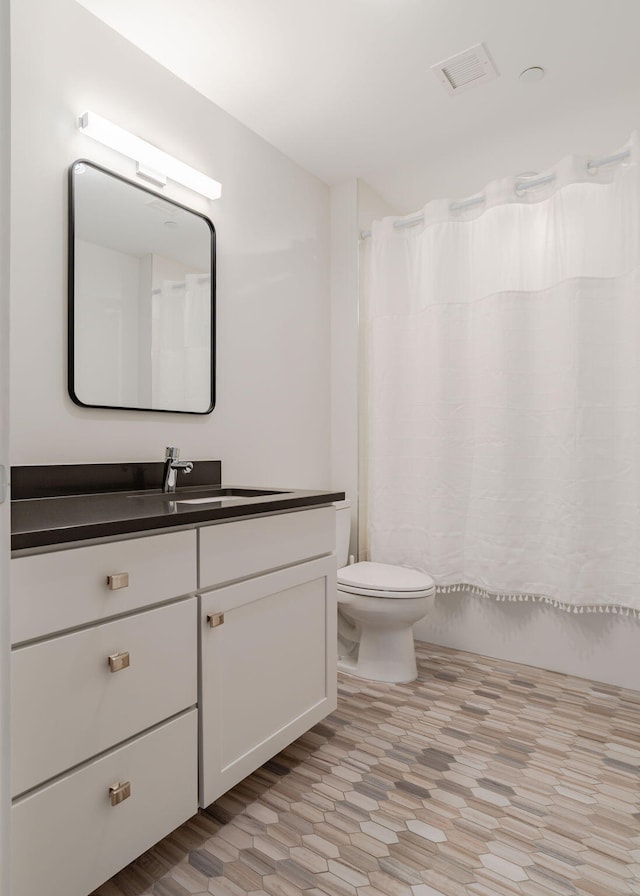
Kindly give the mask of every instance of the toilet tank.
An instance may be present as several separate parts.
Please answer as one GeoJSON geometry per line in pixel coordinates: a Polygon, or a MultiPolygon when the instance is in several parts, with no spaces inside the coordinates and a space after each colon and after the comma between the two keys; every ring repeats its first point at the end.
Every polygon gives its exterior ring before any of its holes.
{"type": "Polygon", "coordinates": [[[349,547],[351,523],[351,503],[348,499],[342,501],[334,502],[334,506],[336,511],[336,543],[337,563],[338,569],[342,568],[348,564],[349,547]]]}

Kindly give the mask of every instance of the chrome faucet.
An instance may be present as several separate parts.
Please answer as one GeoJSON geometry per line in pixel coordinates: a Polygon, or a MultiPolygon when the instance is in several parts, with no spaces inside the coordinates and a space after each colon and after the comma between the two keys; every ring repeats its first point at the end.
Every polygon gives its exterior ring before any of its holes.
{"type": "Polygon", "coordinates": [[[193,469],[193,463],[189,461],[179,461],[179,449],[172,447],[166,447],[166,451],[163,474],[163,493],[174,493],[176,488],[177,471],[181,471],[185,474],[189,474],[193,469]]]}

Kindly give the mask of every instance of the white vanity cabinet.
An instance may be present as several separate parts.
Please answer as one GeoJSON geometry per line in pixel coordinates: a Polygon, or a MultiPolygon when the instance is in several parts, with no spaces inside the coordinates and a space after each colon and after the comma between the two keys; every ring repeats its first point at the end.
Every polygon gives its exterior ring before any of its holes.
{"type": "Polygon", "coordinates": [[[164,533],[16,555],[12,560],[12,790],[13,896],[85,896],[196,812],[210,803],[333,710],[336,705],[336,606],[335,513],[332,505],[190,526],[164,533]]]}
{"type": "Polygon", "coordinates": [[[205,807],[336,708],[336,606],[335,513],[332,506],[199,529],[201,696],[200,804],[205,807]]]}
{"type": "Polygon", "coordinates": [[[192,530],[12,558],[12,795],[13,881],[12,896],[84,896],[197,811],[197,659],[196,532],[192,530]]]}

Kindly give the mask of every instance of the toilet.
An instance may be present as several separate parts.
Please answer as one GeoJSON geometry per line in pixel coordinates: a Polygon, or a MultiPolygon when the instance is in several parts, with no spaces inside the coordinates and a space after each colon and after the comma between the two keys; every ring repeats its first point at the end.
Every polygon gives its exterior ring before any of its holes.
{"type": "Polygon", "coordinates": [[[351,517],[349,501],[335,502],[336,523],[338,626],[338,670],[361,678],[384,682],[407,682],[415,680],[417,672],[413,634],[413,626],[429,612],[435,598],[435,584],[433,579],[423,572],[399,566],[370,562],[348,563],[348,553],[351,517]]]}

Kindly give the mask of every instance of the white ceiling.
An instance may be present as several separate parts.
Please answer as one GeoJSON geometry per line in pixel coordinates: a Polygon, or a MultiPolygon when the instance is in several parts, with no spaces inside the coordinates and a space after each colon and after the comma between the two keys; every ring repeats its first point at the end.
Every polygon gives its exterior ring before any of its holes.
{"type": "MultiPolygon", "coordinates": [[[[570,144],[567,121],[600,113],[604,120],[621,98],[640,100],[640,0],[315,0],[84,0],[78,0],[87,9],[301,165],[331,185],[357,175],[368,183],[399,210],[410,211],[416,204],[416,191],[426,191],[419,204],[440,193],[438,180],[424,175],[474,147],[493,146],[517,132],[534,135],[541,130],[557,131],[563,153],[580,149],[570,144]],[[483,40],[502,75],[488,84],[449,97],[430,70],[430,66],[483,40]],[[538,64],[548,73],[541,83],[527,86],[517,79],[521,69],[538,64]]],[[[517,171],[498,170],[496,174],[508,175],[555,160],[519,153],[517,171]]],[[[484,186],[461,181],[462,188],[471,192],[484,186]]],[[[628,130],[640,125],[640,105],[635,122],[629,122],[628,130]]]]}

